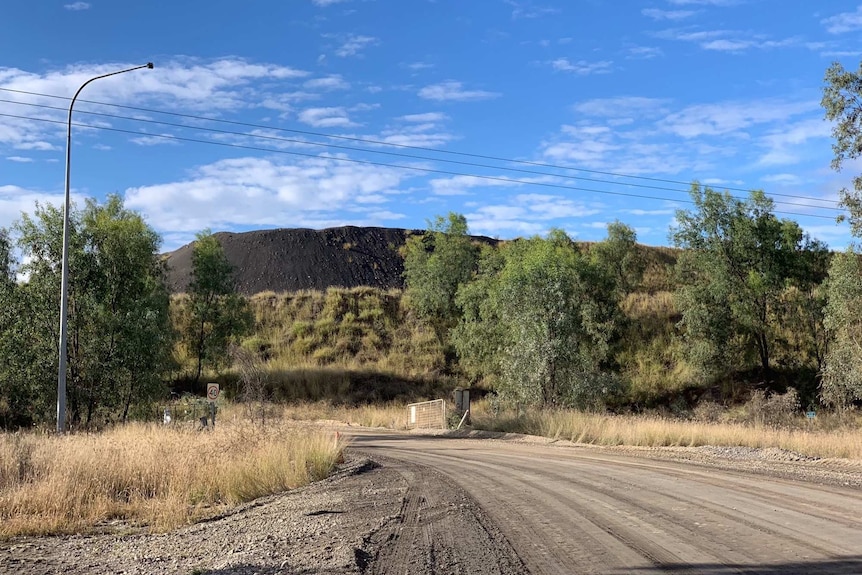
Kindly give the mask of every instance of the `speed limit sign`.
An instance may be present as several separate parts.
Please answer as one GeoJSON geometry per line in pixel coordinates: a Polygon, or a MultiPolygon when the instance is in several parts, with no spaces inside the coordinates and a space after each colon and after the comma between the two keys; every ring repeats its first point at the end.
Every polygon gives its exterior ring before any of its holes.
{"type": "Polygon", "coordinates": [[[207,400],[210,402],[215,402],[218,398],[220,392],[219,385],[215,383],[207,383],[207,400]]]}

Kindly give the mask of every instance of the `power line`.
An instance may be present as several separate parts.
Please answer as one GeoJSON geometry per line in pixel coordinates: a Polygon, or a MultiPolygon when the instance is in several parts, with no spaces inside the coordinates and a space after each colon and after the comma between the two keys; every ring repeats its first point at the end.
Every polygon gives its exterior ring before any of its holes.
{"type": "MultiPolygon", "coordinates": [[[[452,150],[444,150],[421,146],[394,143],[366,138],[339,135],[258,124],[183,113],[166,111],[134,106],[115,104],[90,100],[78,100],[86,103],[157,114],[161,114],[190,119],[285,132],[311,136],[350,141],[366,144],[417,150],[439,154],[454,155],[479,159],[556,169],[656,182],[690,186],[692,182],[626,174],[523,160],[452,150]]],[[[65,100],[70,98],[62,96],[0,87],[0,91],[65,100]]],[[[801,195],[772,193],[771,196],[791,198],[838,204],[838,201],[801,195]]],[[[724,187],[725,190],[749,193],[749,189],[730,187],[724,187]]],[[[636,184],[624,183],[631,186],[658,189],[669,189],[636,184]]],[[[571,177],[571,179],[605,182],[607,180],[590,180],[586,178],[571,177]]],[[[125,118],[130,120],[145,121],[134,118],[125,118]]],[[[495,166],[496,169],[509,169],[503,167],[495,166]]],[[[361,149],[367,152],[374,152],[374,150],[361,149]]],[[[433,161],[448,161],[434,158],[433,161]]]]}
{"type": "MultiPolygon", "coordinates": [[[[664,186],[657,186],[624,182],[611,182],[606,180],[577,176],[563,175],[526,169],[496,166],[474,162],[434,158],[412,154],[361,148],[314,141],[293,139],[261,134],[253,134],[200,126],[192,126],[170,122],[132,117],[93,111],[79,111],[78,113],[86,114],[115,119],[125,120],[221,134],[314,146],[367,153],[373,153],[404,158],[441,162],[476,168],[494,169],[543,176],[562,177],[569,179],[616,185],[681,193],[688,193],[688,190],[681,190],[664,186]]],[[[57,106],[0,99],[0,103],[6,103],[62,111],[66,110],[57,106]]],[[[837,211],[842,211],[840,207],[822,206],[786,201],[776,201],[777,204],[818,209],[827,209],[837,211]]]]}
{"type": "MultiPolygon", "coordinates": [[[[164,134],[151,134],[111,127],[93,126],[74,122],[71,124],[78,127],[172,140],[212,145],[224,147],[290,155],[320,160],[320,159],[407,170],[451,176],[465,176],[485,180],[576,191],[663,201],[694,204],[693,200],[677,199],[579,187],[547,182],[539,182],[494,176],[482,175],[415,166],[408,166],[368,160],[327,156],[293,151],[232,143],[197,139],[164,134]]],[[[35,121],[66,125],[66,121],[43,118],[38,118],[4,113],[0,113],[0,116],[35,121]]],[[[785,211],[774,211],[778,214],[834,220],[835,216],[826,216],[815,214],[807,214],[785,211]]]]}

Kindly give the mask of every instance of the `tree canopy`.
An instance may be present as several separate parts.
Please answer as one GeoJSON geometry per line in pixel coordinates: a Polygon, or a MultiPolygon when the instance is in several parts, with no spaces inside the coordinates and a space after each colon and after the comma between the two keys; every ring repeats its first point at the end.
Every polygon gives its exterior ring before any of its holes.
{"type": "Polygon", "coordinates": [[[796,222],[777,219],[773,213],[773,201],[760,191],[753,191],[745,201],[696,184],[690,190],[695,208],[676,212],[677,226],[670,232],[674,244],[682,249],[677,266],[678,285],[676,296],[682,319],[680,323],[689,344],[689,356],[693,363],[712,375],[745,368],[754,356],[762,372],[769,372],[781,322],[782,298],[788,286],[807,283],[816,272],[815,267],[824,258],[811,255],[826,253],[825,246],[804,234],[796,222]]]}
{"type": "Polygon", "coordinates": [[[182,332],[184,343],[195,360],[194,385],[198,384],[205,367],[217,370],[229,360],[229,345],[251,330],[254,321],[245,299],[238,295],[235,288],[234,269],[228,260],[218,239],[207,229],[197,234],[192,253],[192,279],[189,289],[189,301],[188,312],[182,332]]]}
{"type": "MultiPolygon", "coordinates": [[[[73,424],[89,425],[97,418],[126,419],[134,402],[146,402],[165,393],[163,377],[169,367],[173,339],[168,310],[169,303],[159,251],[160,238],[137,213],[127,210],[118,196],[111,196],[102,204],[89,199],[84,209],[70,212],[70,282],[68,319],[67,382],[69,421],[73,424]]],[[[39,205],[32,218],[25,214],[15,226],[17,250],[27,258],[16,269],[27,279],[21,283],[11,282],[9,250],[0,248],[0,255],[6,262],[5,287],[0,287],[0,297],[7,314],[0,322],[0,400],[8,405],[10,424],[44,421],[52,417],[51,406],[55,400],[63,210],[52,205],[39,205]]]]}

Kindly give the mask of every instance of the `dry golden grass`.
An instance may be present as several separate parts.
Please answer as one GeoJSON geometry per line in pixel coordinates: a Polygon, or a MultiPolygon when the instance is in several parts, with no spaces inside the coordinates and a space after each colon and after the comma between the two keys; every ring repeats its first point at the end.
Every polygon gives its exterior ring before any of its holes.
{"type": "Polygon", "coordinates": [[[857,420],[837,429],[829,430],[790,428],[774,428],[761,425],[749,425],[738,423],[709,423],[643,416],[619,416],[578,412],[567,410],[531,410],[520,417],[512,411],[502,411],[494,416],[487,402],[476,402],[473,407],[473,427],[491,430],[523,433],[590,444],[612,446],[622,445],[655,447],[662,446],[740,446],[758,448],[777,447],[813,457],[862,459],[862,431],[857,420]]]}
{"type": "Polygon", "coordinates": [[[190,427],[167,427],[151,424],[132,424],[96,434],[78,434],[62,436],[30,434],[0,434],[0,537],[27,534],[42,534],[86,531],[112,520],[148,526],[155,531],[165,531],[216,513],[228,507],[263,496],[295,488],[326,476],[332,471],[345,445],[330,433],[297,429],[281,423],[258,426],[226,419],[211,432],[199,432],[190,427]]]}
{"type": "Polygon", "coordinates": [[[383,427],[393,429],[407,429],[407,413],[406,404],[393,403],[381,405],[365,405],[357,407],[336,406],[326,402],[317,402],[315,403],[305,403],[283,406],[281,414],[284,418],[304,421],[329,420],[368,427],[383,427]]]}

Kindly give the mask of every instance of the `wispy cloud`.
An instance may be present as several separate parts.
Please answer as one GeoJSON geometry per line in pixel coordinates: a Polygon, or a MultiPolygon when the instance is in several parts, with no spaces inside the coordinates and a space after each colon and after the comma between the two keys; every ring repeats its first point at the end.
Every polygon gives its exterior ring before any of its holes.
{"type": "Polygon", "coordinates": [[[481,90],[471,90],[465,89],[462,82],[452,80],[448,80],[440,83],[426,86],[419,90],[418,94],[421,98],[440,101],[476,101],[492,99],[499,97],[499,93],[481,90]]]}
{"type": "Polygon", "coordinates": [[[311,79],[304,82],[303,87],[310,90],[344,90],[350,88],[350,84],[344,80],[342,76],[338,74],[335,74],[320,78],[311,79]]]}
{"type": "Polygon", "coordinates": [[[66,10],[75,11],[80,11],[87,10],[91,8],[91,4],[86,2],[80,1],[68,4],[65,4],[64,7],[66,10]]]}
{"type": "Polygon", "coordinates": [[[161,134],[159,135],[149,135],[131,138],[130,141],[136,144],[144,146],[167,145],[177,145],[179,142],[170,138],[171,134],[161,134]],[[166,137],[159,137],[161,136],[168,136],[166,137]]]}
{"type": "Polygon", "coordinates": [[[5,158],[8,162],[9,161],[20,163],[30,163],[34,161],[33,158],[20,156],[9,156],[5,158]]]}
{"type": "Polygon", "coordinates": [[[697,12],[693,10],[665,10],[653,8],[645,8],[640,12],[645,16],[657,20],[665,20],[676,21],[688,18],[696,14],[697,12]]]}
{"type": "Polygon", "coordinates": [[[730,6],[744,3],[747,0],[668,0],[668,3],[674,5],[698,5],[709,6],[707,5],[716,6],[730,6]]]}
{"type": "Polygon", "coordinates": [[[501,202],[477,207],[474,212],[466,214],[472,232],[493,235],[503,231],[527,235],[544,234],[552,227],[561,227],[568,220],[592,216],[602,211],[598,207],[557,195],[525,193],[506,198],[501,202]]]}
{"type": "Polygon", "coordinates": [[[599,61],[591,62],[584,60],[580,60],[572,62],[565,58],[559,58],[549,62],[549,64],[554,70],[573,73],[581,75],[597,74],[610,73],[613,61],[599,61]]]}
{"type": "Polygon", "coordinates": [[[322,7],[326,7],[337,4],[349,1],[351,0],[312,0],[312,3],[318,6],[322,7]]]}
{"type": "MultiPolygon", "coordinates": [[[[108,103],[145,105],[161,109],[200,112],[215,114],[226,110],[237,111],[267,102],[284,107],[289,103],[283,99],[295,88],[295,82],[308,76],[308,72],[279,65],[251,62],[238,58],[210,60],[191,58],[175,58],[161,63],[157,73],[142,71],[127,75],[122,82],[97,82],[88,87],[87,98],[108,103]]],[[[101,65],[77,64],[40,73],[35,73],[16,68],[0,68],[0,87],[27,92],[49,94],[71,94],[88,78],[132,66],[127,62],[114,62],[101,65]]],[[[55,150],[65,132],[55,124],[25,119],[6,118],[0,124],[0,143],[19,150],[55,150]]],[[[57,105],[52,99],[9,92],[5,98],[29,103],[57,105]]],[[[65,120],[63,112],[45,109],[32,116],[50,120],[65,120]]],[[[0,112],[19,114],[14,104],[0,104],[0,112]]],[[[112,125],[106,119],[102,124],[106,127],[112,125]]]]}
{"type": "Polygon", "coordinates": [[[701,136],[729,134],[734,133],[743,136],[740,132],[753,125],[787,120],[792,117],[817,110],[817,106],[808,101],[762,100],[760,101],[732,101],[710,104],[697,104],[688,106],[667,116],[660,124],[663,129],[684,138],[695,138],[701,136]]]}
{"type": "Polygon", "coordinates": [[[340,38],[341,43],[339,47],[335,50],[335,54],[340,57],[351,57],[360,56],[362,51],[371,46],[378,45],[379,39],[372,36],[349,34],[340,38]]]}
{"type": "Polygon", "coordinates": [[[844,12],[821,20],[821,23],[825,26],[827,31],[832,34],[840,34],[857,30],[862,29],[862,4],[853,12],[844,12]]]}
{"type": "Polygon", "coordinates": [[[665,111],[665,107],[670,102],[665,99],[652,98],[637,96],[622,96],[620,97],[604,98],[588,100],[575,105],[573,109],[579,114],[611,118],[625,116],[654,116],[665,111]]]}
{"type": "Polygon", "coordinates": [[[346,109],[342,107],[320,107],[318,108],[308,108],[299,113],[298,117],[299,121],[314,127],[328,128],[337,127],[351,127],[359,125],[350,120],[346,109]]]}
{"type": "Polygon", "coordinates": [[[695,43],[705,50],[741,53],[749,49],[772,49],[795,45],[800,42],[800,38],[794,37],[777,40],[771,39],[764,35],[728,29],[701,30],[689,28],[675,28],[663,30],[653,34],[657,38],[695,43]]]}
{"type": "Polygon", "coordinates": [[[549,6],[544,6],[535,4],[529,1],[525,1],[505,0],[505,3],[513,8],[511,15],[513,19],[529,19],[552,15],[560,13],[560,9],[549,6]]]}
{"type": "Polygon", "coordinates": [[[782,40],[733,39],[719,39],[701,43],[702,48],[708,50],[732,52],[742,52],[750,48],[763,49],[781,48],[795,44],[798,40],[795,38],[789,38],[782,40]]]}
{"type": "Polygon", "coordinates": [[[438,112],[429,112],[427,113],[411,114],[402,116],[398,119],[405,121],[410,122],[426,123],[427,122],[437,122],[446,120],[449,118],[446,114],[438,112]]]}
{"type": "Polygon", "coordinates": [[[643,46],[634,46],[627,49],[628,54],[627,59],[650,59],[662,55],[663,51],[659,47],[643,46]]]}

